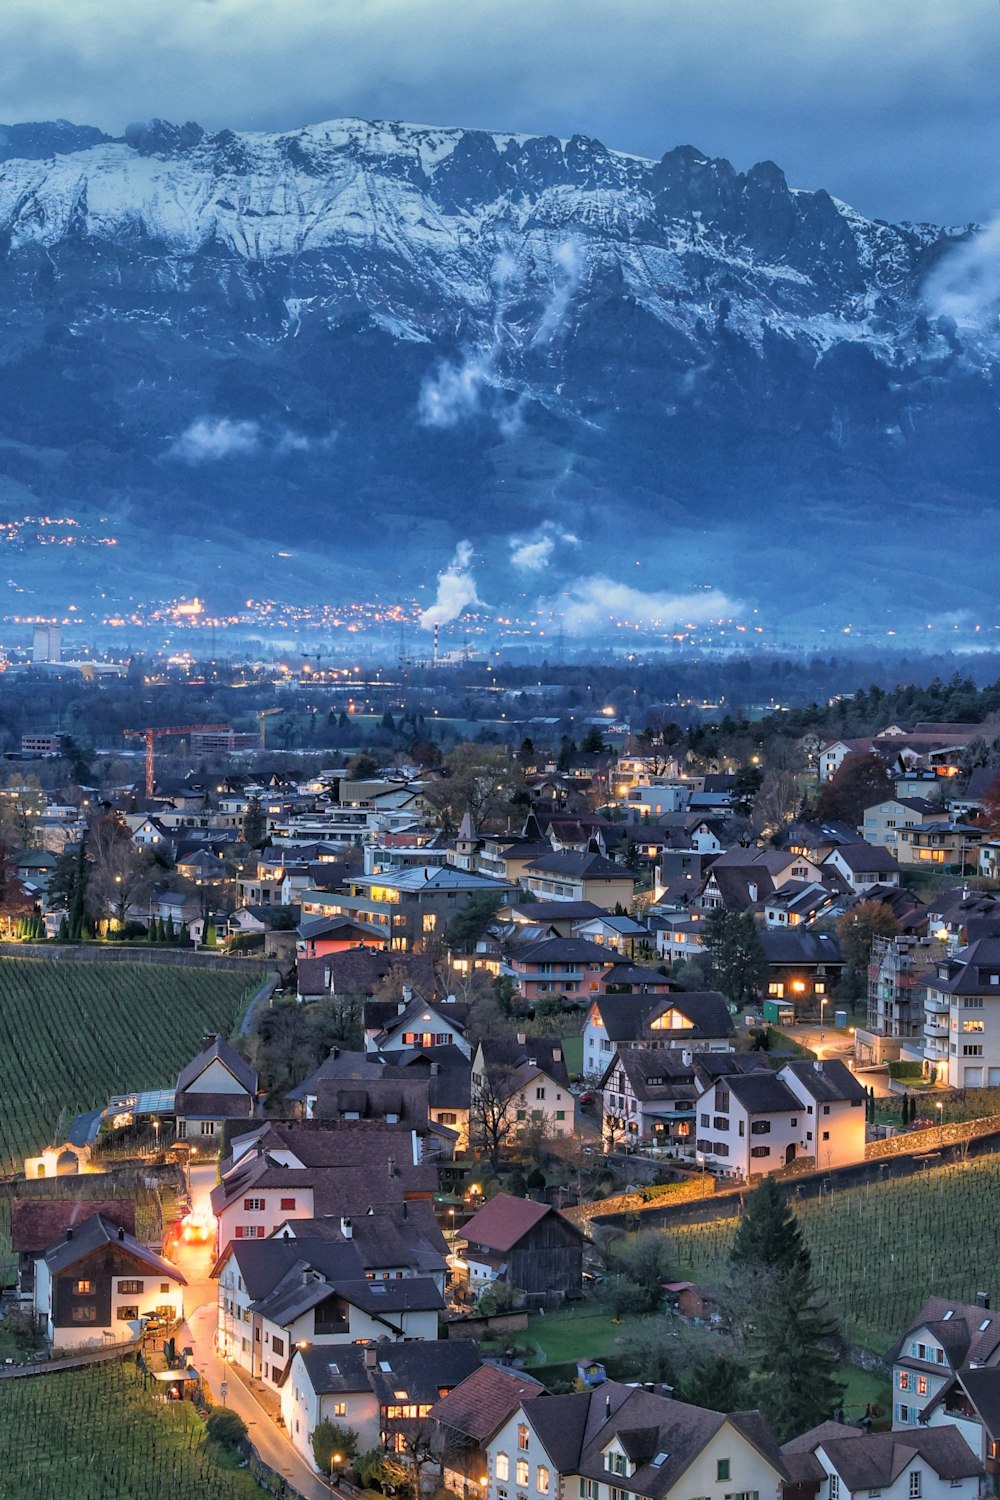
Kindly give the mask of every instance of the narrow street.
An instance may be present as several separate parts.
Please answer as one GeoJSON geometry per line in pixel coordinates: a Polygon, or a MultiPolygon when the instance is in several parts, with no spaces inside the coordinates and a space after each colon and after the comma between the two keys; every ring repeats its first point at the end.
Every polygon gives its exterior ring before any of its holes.
{"type": "MultiPolygon", "coordinates": [[[[311,1470],[238,1374],[215,1353],[215,1336],[217,1324],[217,1283],[210,1278],[214,1255],[212,1244],[190,1244],[181,1240],[173,1258],[188,1282],[185,1292],[186,1321],[177,1335],[177,1347],[192,1346],[194,1365],[209,1387],[214,1404],[222,1404],[222,1382],[227,1383],[226,1405],[237,1412],[247,1424],[249,1437],[263,1461],[285,1477],[307,1500],[329,1500],[332,1488],[311,1470]]],[[[192,1167],[190,1174],[193,1213],[210,1214],[209,1196],[216,1180],[216,1167],[211,1164],[192,1167]]]]}

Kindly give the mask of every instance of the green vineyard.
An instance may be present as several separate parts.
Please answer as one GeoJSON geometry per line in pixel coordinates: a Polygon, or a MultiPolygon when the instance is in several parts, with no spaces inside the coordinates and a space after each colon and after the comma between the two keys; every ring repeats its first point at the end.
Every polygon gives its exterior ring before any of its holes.
{"type": "MultiPolygon", "coordinates": [[[[997,1292],[1000,1263],[1000,1157],[992,1156],[927,1171],[918,1176],[886,1181],[793,1203],[810,1250],[816,1282],[838,1315],[848,1339],[883,1352],[901,1332],[927,1296],[936,1295],[972,1302],[978,1289],[997,1292]]],[[[724,1275],[736,1220],[672,1228],[669,1234],[677,1270],[693,1280],[710,1283],[724,1275]]]]}
{"type": "Polygon", "coordinates": [[[21,1169],[23,1157],[45,1147],[79,1111],[104,1106],[112,1094],[174,1085],[179,1068],[196,1054],[206,1031],[231,1032],[247,993],[246,974],[148,964],[61,962],[57,960],[1,958],[0,963],[0,1176],[21,1169]]]}
{"type": "Polygon", "coordinates": [[[247,1472],[222,1470],[205,1448],[203,1423],[188,1402],[169,1403],[155,1400],[155,1382],[138,1374],[134,1364],[114,1361],[85,1370],[0,1382],[0,1500],[151,1500],[174,1500],[191,1495],[203,1500],[249,1500],[262,1494],[247,1472]]]}

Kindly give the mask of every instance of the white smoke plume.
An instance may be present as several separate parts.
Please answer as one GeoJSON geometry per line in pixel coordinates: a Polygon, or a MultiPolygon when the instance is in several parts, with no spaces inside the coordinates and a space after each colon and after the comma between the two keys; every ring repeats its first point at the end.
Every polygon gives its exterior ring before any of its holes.
{"type": "Polygon", "coordinates": [[[543,608],[561,617],[564,629],[575,634],[583,634],[620,625],[638,625],[666,629],[687,624],[702,625],[715,619],[731,617],[740,613],[740,605],[718,590],[702,591],[687,595],[664,592],[646,592],[599,575],[576,579],[561,598],[547,601],[543,608]]]}
{"type": "Polygon", "coordinates": [[[458,542],[454,556],[446,568],[438,575],[436,600],[420,617],[420,627],[426,629],[447,624],[459,617],[463,609],[479,603],[475,580],[471,568],[473,557],[472,545],[466,540],[458,542]]]}
{"type": "Polygon", "coordinates": [[[550,522],[545,522],[533,532],[525,536],[511,536],[508,541],[511,551],[510,561],[514,567],[530,572],[540,572],[551,560],[558,542],[577,547],[580,541],[574,534],[564,531],[550,522]]]}

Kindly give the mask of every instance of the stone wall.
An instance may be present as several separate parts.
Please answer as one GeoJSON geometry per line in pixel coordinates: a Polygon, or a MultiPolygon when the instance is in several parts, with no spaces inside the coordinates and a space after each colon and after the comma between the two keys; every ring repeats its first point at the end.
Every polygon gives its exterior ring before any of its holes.
{"type": "Polygon", "coordinates": [[[896,1156],[916,1154],[1000,1133],[1000,1115],[992,1115],[981,1119],[936,1126],[917,1131],[905,1131],[885,1139],[869,1142],[865,1148],[865,1161],[878,1160],[896,1156]]]}

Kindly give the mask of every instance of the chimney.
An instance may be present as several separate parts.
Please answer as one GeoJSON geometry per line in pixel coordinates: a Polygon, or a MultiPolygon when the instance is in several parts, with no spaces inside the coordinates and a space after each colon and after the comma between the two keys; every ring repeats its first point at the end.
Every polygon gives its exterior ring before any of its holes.
{"type": "Polygon", "coordinates": [[[72,1227],[68,1227],[66,1231],[66,1235],[65,1237],[67,1241],[71,1241],[74,1237],[74,1231],[72,1227]]]}
{"type": "Polygon", "coordinates": [[[202,1039],[202,1050],[207,1051],[216,1043],[222,1039],[218,1033],[206,1033],[202,1039]]]}
{"type": "Polygon", "coordinates": [[[526,1033],[520,1032],[516,1034],[516,1040],[518,1044],[522,1046],[526,1044],[527,1038],[526,1033]]]}
{"type": "Polygon", "coordinates": [[[387,1162],[388,1174],[389,1178],[395,1178],[397,1175],[397,1163],[395,1157],[390,1157],[387,1162]]]}
{"type": "Polygon", "coordinates": [[[341,1231],[345,1240],[351,1240],[353,1235],[353,1227],[351,1217],[342,1216],[340,1221],[341,1231]]]}
{"type": "Polygon", "coordinates": [[[404,1013],[407,1006],[407,1001],[405,997],[399,1000],[397,1004],[397,1014],[400,1015],[404,1013]]]}
{"type": "Polygon", "coordinates": [[[404,1003],[409,1004],[413,998],[413,990],[411,985],[404,983],[402,986],[402,999],[404,1003]]]}
{"type": "Polygon", "coordinates": [[[334,1061],[339,1057],[340,1049],[338,1045],[334,1045],[332,1049],[330,1055],[334,1061]]]}
{"type": "Polygon", "coordinates": [[[440,1069],[440,1064],[434,1060],[430,1065],[430,1077],[438,1076],[440,1069]]]}
{"type": "Polygon", "coordinates": [[[823,1073],[823,1064],[822,1060],[818,1058],[814,1060],[814,1069],[819,1073],[823,1073]]]}
{"type": "Polygon", "coordinates": [[[375,1369],[377,1364],[377,1351],[374,1346],[369,1345],[364,1348],[364,1365],[366,1369],[371,1370],[375,1369]]]}
{"type": "Polygon", "coordinates": [[[119,1226],[117,1235],[119,1242],[123,1242],[125,1238],[125,1231],[123,1227],[119,1226]]]}
{"type": "Polygon", "coordinates": [[[984,1310],[990,1310],[990,1295],[985,1291],[979,1290],[976,1294],[976,1306],[984,1310]]]}
{"type": "Polygon", "coordinates": [[[605,1399],[605,1419],[610,1421],[611,1413],[611,1399],[609,1394],[605,1399]]]}

